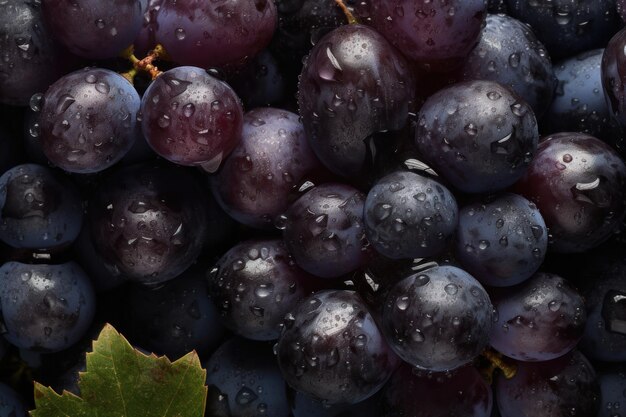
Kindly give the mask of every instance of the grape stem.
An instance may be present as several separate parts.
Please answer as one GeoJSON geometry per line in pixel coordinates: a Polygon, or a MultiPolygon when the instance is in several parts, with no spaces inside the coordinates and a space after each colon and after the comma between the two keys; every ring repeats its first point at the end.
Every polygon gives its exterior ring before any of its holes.
{"type": "Polygon", "coordinates": [[[357,24],[359,23],[357,19],[356,18],[345,4],[343,0],[335,0],[336,3],[341,9],[345,15],[347,20],[349,24],[357,24]]]}
{"type": "Polygon", "coordinates": [[[159,60],[169,60],[169,56],[162,45],[158,44],[153,50],[149,52],[147,56],[140,60],[134,54],[134,45],[130,46],[122,52],[121,57],[129,60],[133,66],[129,71],[120,74],[133,85],[135,76],[140,72],[144,72],[149,74],[152,80],[153,80],[163,73],[154,65],[154,61],[159,60]]]}
{"type": "Polygon", "coordinates": [[[489,365],[488,369],[484,369],[483,375],[491,384],[493,377],[493,373],[497,368],[501,371],[506,379],[510,379],[514,377],[517,371],[517,367],[513,364],[507,362],[501,354],[497,352],[492,349],[487,349],[480,355],[488,361],[489,365]]]}

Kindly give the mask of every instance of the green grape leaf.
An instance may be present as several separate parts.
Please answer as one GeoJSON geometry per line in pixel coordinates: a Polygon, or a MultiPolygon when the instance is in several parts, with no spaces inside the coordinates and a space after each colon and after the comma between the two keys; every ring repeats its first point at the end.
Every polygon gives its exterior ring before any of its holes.
{"type": "Polygon", "coordinates": [[[203,417],[207,393],[206,382],[206,371],[202,368],[197,354],[193,352],[172,363],[166,357],[148,356],[134,349],[123,336],[116,331],[112,326],[107,324],[93,344],[93,351],[87,354],[86,371],[81,373],[79,379],[80,397],[66,391],[60,395],[50,388],[35,382],[35,410],[30,412],[32,417],[203,417]]]}

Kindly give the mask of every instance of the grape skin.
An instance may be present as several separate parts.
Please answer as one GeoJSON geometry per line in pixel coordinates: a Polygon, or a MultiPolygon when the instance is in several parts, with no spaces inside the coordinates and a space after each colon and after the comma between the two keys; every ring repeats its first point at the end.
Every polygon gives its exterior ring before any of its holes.
{"type": "Polygon", "coordinates": [[[20,348],[42,352],[55,352],[68,348],[78,341],[88,329],[94,317],[96,300],[93,288],[89,279],[78,265],[72,262],[59,265],[30,265],[14,262],[9,262],[0,267],[0,273],[3,277],[0,289],[0,304],[2,308],[3,319],[7,332],[4,336],[10,343],[20,348]]]}
{"type": "Polygon", "coordinates": [[[242,129],[243,111],[240,101],[230,86],[210,75],[201,68],[187,66],[174,68],[162,74],[149,86],[142,99],[141,108],[142,128],[148,142],[155,152],[169,161],[182,165],[202,165],[212,172],[216,171],[222,161],[235,147],[239,142],[242,129]]]}
{"type": "Polygon", "coordinates": [[[27,417],[27,414],[25,406],[22,400],[19,396],[10,386],[0,382],[0,409],[4,414],[5,412],[7,417],[27,417]]]}

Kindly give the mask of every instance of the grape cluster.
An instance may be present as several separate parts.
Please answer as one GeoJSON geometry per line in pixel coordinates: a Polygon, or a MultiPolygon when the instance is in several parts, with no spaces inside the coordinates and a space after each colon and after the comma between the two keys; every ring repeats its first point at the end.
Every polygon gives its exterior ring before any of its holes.
{"type": "Polygon", "coordinates": [[[32,379],[79,394],[78,372],[85,369],[85,352],[104,323],[112,323],[137,349],[176,359],[195,349],[207,370],[207,417],[618,417],[626,414],[626,119],[626,0],[151,0],[0,0],[0,415],[23,417],[33,406],[32,379]]]}

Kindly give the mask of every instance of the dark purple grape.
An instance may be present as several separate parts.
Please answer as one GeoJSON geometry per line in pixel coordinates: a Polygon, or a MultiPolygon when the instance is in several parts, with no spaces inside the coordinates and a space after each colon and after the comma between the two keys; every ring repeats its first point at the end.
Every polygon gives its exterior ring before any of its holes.
{"type": "Polygon", "coordinates": [[[217,309],[207,295],[207,286],[201,268],[195,268],[157,288],[148,288],[140,286],[132,286],[124,305],[127,313],[126,328],[131,340],[144,348],[162,355],[166,355],[173,360],[183,356],[193,350],[203,355],[213,351],[220,343],[224,333],[217,309]]]}
{"type": "Polygon", "coordinates": [[[0,103],[19,106],[27,105],[33,94],[43,92],[57,79],[63,74],[67,65],[65,53],[56,45],[44,24],[39,1],[9,0],[0,3],[0,50],[2,54],[0,61],[0,103]]]}
{"type": "Polygon", "coordinates": [[[354,404],[339,404],[331,405],[314,399],[303,393],[296,391],[294,397],[292,408],[293,417],[380,417],[378,410],[378,404],[380,395],[376,394],[361,402],[354,404]]]}
{"type": "Polygon", "coordinates": [[[623,246],[614,246],[608,251],[602,248],[592,257],[587,259],[584,267],[580,272],[588,319],[583,338],[580,343],[580,349],[593,360],[612,362],[626,362],[626,259],[623,246]]]}
{"type": "Polygon", "coordinates": [[[618,13],[624,22],[626,22],[626,0],[616,0],[617,10],[618,13]]]}
{"type": "Polygon", "coordinates": [[[395,284],[388,294],[384,305],[382,329],[394,350],[405,361],[418,368],[432,371],[441,372],[458,368],[470,362],[483,351],[489,342],[489,336],[494,320],[494,311],[488,295],[480,283],[464,271],[452,266],[438,266],[410,276],[395,284]]]}
{"type": "Polygon", "coordinates": [[[74,185],[66,178],[46,167],[33,164],[17,165],[3,174],[0,178],[0,239],[14,248],[39,249],[48,249],[67,245],[74,241],[80,232],[83,216],[82,202],[74,185]]]}
{"type": "Polygon", "coordinates": [[[114,58],[130,45],[137,36],[141,28],[143,12],[141,0],[117,0],[113,3],[97,0],[84,0],[80,2],[63,0],[41,0],[44,18],[53,36],[70,51],[78,56],[91,59],[99,59],[114,58]]]}
{"type": "Polygon", "coordinates": [[[273,1],[265,0],[220,0],[209,2],[193,0],[164,0],[157,16],[155,33],[157,42],[163,45],[172,59],[179,64],[196,66],[206,68],[213,67],[238,66],[262,51],[269,43],[275,30],[277,22],[277,12],[273,1]]]}
{"type": "Polygon", "coordinates": [[[476,43],[487,12],[487,0],[448,0],[444,1],[416,0],[408,2],[396,0],[369,0],[358,6],[359,15],[375,28],[408,58],[421,63],[433,63],[464,58],[476,43]]]}
{"type": "Polygon", "coordinates": [[[363,213],[365,197],[362,193],[348,185],[331,183],[318,186],[309,191],[297,200],[286,213],[284,228],[284,238],[288,249],[300,267],[311,274],[326,278],[338,277],[353,271],[365,264],[367,243],[363,221],[363,213]]]}
{"type": "Polygon", "coordinates": [[[272,353],[271,346],[238,338],[234,338],[226,342],[215,352],[204,366],[207,370],[208,397],[207,402],[207,416],[216,417],[257,417],[261,416],[282,417],[288,417],[290,409],[287,394],[287,387],[272,353]]]}
{"type": "Polygon", "coordinates": [[[301,301],[295,310],[285,320],[285,329],[278,342],[277,351],[279,365],[287,382],[294,388],[328,404],[353,404],[364,400],[375,394],[385,383],[397,366],[399,361],[390,348],[361,298],[354,291],[338,290],[319,291],[307,299],[301,301]]]}
{"type": "Polygon", "coordinates": [[[27,417],[26,407],[25,407],[24,403],[17,393],[9,386],[3,383],[0,383],[0,410],[8,417],[27,417]]]}
{"type": "Polygon", "coordinates": [[[545,362],[517,362],[517,371],[513,379],[507,379],[502,375],[498,375],[495,382],[495,389],[499,410],[503,417],[589,417],[596,416],[600,406],[599,397],[600,392],[595,372],[592,366],[584,356],[575,350],[570,354],[554,360],[545,362]]]}
{"type": "Polygon", "coordinates": [[[52,163],[69,172],[82,173],[91,173],[104,170],[119,161],[129,150],[139,134],[136,118],[140,105],[140,99],[138,93],[128,81],[120,75],[109,70],[93,68],[88,68],[74,72],[59,79],[49,88],[44,96],[44,103],[40,117],[41,135],[40,139],[44,153],[52,163]]]}
{"type": "Polygon", "coordinates": [[[622,129],[626,128],[626,94],[625,90],[626,78],[626,56],[623,52],[626,47],[626,28],[619,32],[610,40],[603,53],[601,68],[602,85],[611,114],[620,125],[622,129]]]}
{"type": "Polygon", "coordinates": [[[610,143],[616,142],[623,148],[622,138],[612,120],[603,90],[601,76],[601,63],[604,49],[597,49],[588,51],[566,60],[554,66],[555,73],[559,81],[554,100],[549,110],[543,119],[541,125],[542,129],[545,133],[570,132],[579,132],[591,135],[610,143]]]}
{"type": "Polygon", "coordinates": [[[237,94],[241,99],[245,108],[250,109],[257,107],[265,107],[279,104],[285,99],[287,87],[288,89],[287,81],[283,75],[284,71],[270,52],[265,50],[257,56],[243,69],[234,76],[229,79],[229,83],[237,94]]]}
{"type": "Polygon", "coordinates": [[[458,208],[455,198],[449,190],[437,181],[411,172],[395,172],[384,177],[375,184],[370,191],[365,202],[364,219],[368,240],[377,251],[387,257],[394,259],[432,257],[442,252],[456,229],[458,220],[458,208]]]}
{"type": "Polygon", "coordinates": [[[490,344],[497,350],[507,356],[522,361],[548,361],[564,355],[574,348],[583,335],[587,319],[584,299],[570,283],[557,275],[545,273],[538,273],[522,284],[516,286],[494,290],[490,293],[498,318],[491,334],[490,344]]]}
{"type": "Polygon", "coordinates": [[[535,153],[538,141],[538,132],[536,119],[531,108],[516,94],[499,84],[491,81],[470,81],[453,85],[440,91],[429,98],[421,109],[415,138],[419,149],[428,163],[454,186],[464,192],[477,193],[492,192],[504,189],[515,183],[526,171],[535,153]]]}
{"type": "Polygon", "coordinates": [[[557,59],[566,58],[585,51],[604,46],[611,37],[619,28],[620,23],[616,11],[615,0],[507,0],[508,12],[511,16],[530,25],[540,41],[546,46],[552,58],[557,59]]]}
{"type": "Polygon", "coordinates": [[[69,348],[83,336],[91,324],[95,313],[96,301],[93,288],[89,279],[78,265],[72,262],[59,265],[30,265],[14,262],[8,262],[1,267],[0,303],[2,310],[3,321],[6,332],[3,336],[12,344],[20,348],[42,352],[54,352],[69,348]]]}
{"type": "Polygon", "coordinates": [[[144,10],[142,26],[137,36],[134,41],[134,51],[135,55],[142,57],[148,54],[149,51],[154,48],[157,44],[156,40],[157,18],[158,13],[164,0],[141,0],[147,2],[147,6],[144,10]]]}
{"type": "Polygon", "coordinates": [[[246,338],[256,340],[273,340],[279,337],[283,319],[287,313],[293,310],[299,301],[309,294],[312,284],[312,277],[296,266],[281,240],[256,240],[242,242],[231,249],[219,260],[208,276],[209,295],[220,310],[223,323],[232,331],[246,338]]]}
{"type": "Polygon", "coordinates": [[[152,83],[143,96],[141,106],[143,131],[150,145],[159,155],[172,162],[182,165],[201,165],[210,171],[216,171],[222,161],[234,148],[240,140],[242,126],[243,112],[240,101],[230,86],[210,75],[201,68],[191,67],[177,67],[162,74],[152,83]]]}
{"type": "Polygon", "coordinates": [[[456,257],[463,267],[484,285],[500,287],[512,286],[523,282],[536,272],[544,260],[548,242],[548,232],[544,221],[535,204],[516,194],[506,193],[498,196],[490,197],[478,202],[466,205],[460,212],[455,245],[456,257]]]}
{"type": "Polygon", "coordinates": [[[241,223],[255,228],[274,229],[274,219],[289,207],[289,197],[293,190],[304,178],[308,173],[319,170],[321,166],[309,146],[303,128],[296,115],[287,111],[271,108],[250,110],[244,117],[241,141],[225,161],[219,173],[212,178],[212,189],[217,200],[227,213],[241,223]]]}
{"type": "Polygon", "coordinates": [[[545,137],[539,145],[537,153],[527,172],[515,187],[516,191],[537,205],[549,230],[549,248],[555,252],[570,253],[582,252],[598,245],[608,239],[621,223],[626,212],[626,166],[615,151],[597,138],[581,133],[559,133],[545,137]]]}
{"type": "Polygon", "coordinates": [[[538,41],[531,29],[520,21],[504,15],[488,15],[477,46],[471,51],[460,71],[462,80],[471,80],[478,79],[494,81],[510,88],[526,101],[533,109],[537,117],[541,117],[546,111],[552,100],[557,83],[551,61],[542,43],[538,41]]]}
{"type": "Polygon", "coordinates": [[[598,381],[600,385],[600,410],[596,417],[621,417],[625,415],[624,405],[626,404],[626,375],[623,371],[619,372],[614,370],[607,372],[599,373],[598,377],[598,381]]]}
{"type": "Polygon", "coordinates": [[[383,394],[382,411],[378,417],[490,417],[493,405],[493,394],[491,388],[476,369],[472,366],[463,367],[451,373],[428,373],[404,364],[393,375],[383,394]]]}
{"type": "Polygon", "coordinates": [[[334,173],[349,177],[361,177],[367,169],[375,152],[370,137],[377,132],[400,129],[406,124],[414,96],[415,80],[407,62],[380,34],[365,26],[354,24],[339,27],[326,35],[315,45],[307,59],[300,78],[298,94],[299,107],[306,133],[313,149],[322,162],[334,173]]]}
{"type": "Polygon", "coordinates": [[[176,277],[188,268],[200,254],[207,230],[207,217],[205,192],[192,174],[180,168],[152,165],[136,165],[121,169],[106,179],[97,191],[89,206],[92,237],[98,251],[113,270],[124,275],[129,279],[146,284],[157,284],[176,277]]]}

